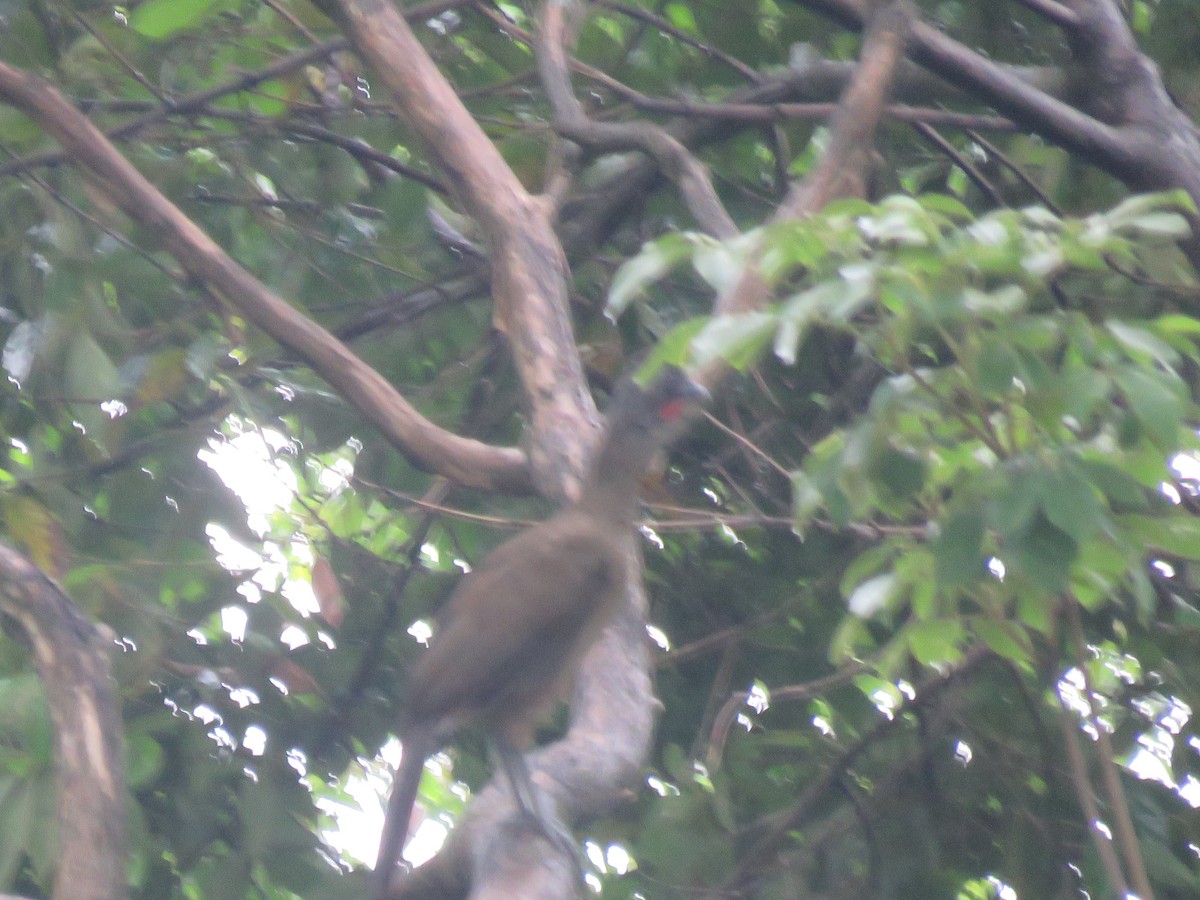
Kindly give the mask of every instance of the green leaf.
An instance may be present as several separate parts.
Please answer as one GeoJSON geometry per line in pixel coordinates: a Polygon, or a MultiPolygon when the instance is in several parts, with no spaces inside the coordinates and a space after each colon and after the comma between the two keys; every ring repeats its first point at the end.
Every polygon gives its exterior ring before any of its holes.
{"type": "Polygon", "coordinates": [[[734,368],[742,370],[757,361],[776,328],[777,321],[774,315],[762,311],[719,316],[711,319],[691,341],[692,360],[697,368],[701,368],[717,359],[721,359],[734,368]]]}
{"type": "Polygon", "coordinates": [[[1033,650],[1032,643],[1027,632],[1014,622],[974,616],[970,621],[971,630],[996,654],[1018,664],[1030,663],[1033,650]]]}
{"type": "Polygon", "coordinates": [[[677,28],[690,34],[698,34],[698,25],[690,8],[687,4],[680,2],[671,2],[666,7],[664,11],[671,24],[677,28]]]}
{"type": "Polygon", "coordinates": [[[1099,460],[1084,459],[1081,464],[1091,482],[1104,494],[1111,506],[1123,507],[1125,511],[1145,509],[1149,503],[1145,489],[1134,477],[1118,466],[1099,460]]]}
{"type": "Polygon", "coordinates": [[[945,194],[927,193],[919,196],[917,200],[925,209],[943,214],[952,219],[964,222],[969,221],[973,218],[973,214],[968,207],[956,198],[945,194]]]}
{"type": "Polygon", "coordinates": [[[865,621],[852,615],[846,615],[834,631],[829,641],[828,658],[832,663],[841,663],[859,656],[863,648],[872,646],[871,636],[865,621]]]}
{"type": "Polygon", "coordinates": [[[130,788],[137,789],[151,784],[156,780],[163,767],[165,756],[164,751],[158,741],[143,732],[135,732],[128,737],[125,742],[127,781],[130,788]]]}
{"type": "Polygon", "coordinates": [[[1200,320],[1183,314],[1169,314],[1158,317],[1151,323],[1154,329],[1165,334],[1194,337],[1200,335],[1200,320]]]}
{"type": "Polygon", "coordinates": [[[905,632],[908,648],[916,660],[923,665],[954,664],[962,660],[962,647],[966,634],[963,624],[957,619],[942,619],[922,622],[913,622],[906,627],[905,632]]]}
{"type": "Polygon", "coordinates": [[[1175,362],[1177,354],[1171,346],[1151,332],[1139,327],[1118,320],[1110,319],[1105,323],[1105,327],[1125,348],[1132,359],[1147,362],[1155,362],[1167,366],[1175,362]]]}
{"type": "Polygon", "coordinates": [[[796,470],[791,473],[792,491],[792,515],[794,527],[799,531],[803,530],[822,503],[822,495],[813,480],[802,470],[796,470]]]}
{"type": "Polygon", "coordinates": [[[905,500],[920,492],[924,485],[927,471],[927,467],[922,457],[913,452],[887,447],[871,462],[870,472],[897,500],[905,500]]]}
{"type": "Polygon", "coordinates": [[[896,550],[888,543],[880,542],[866,548],[845,568],[840,579],[839,588],[843,595],[849,595],[859,584],[876,575],[891,569],[896,550]]]}
{"type": "Polygon", "coordinates": [[[936,564],[936,576],[939,586],[945,589],[952,589],[974,582],[985,572],[982,545],[985,529],[984,516],[981,508],[971,508],[954,513],[942,526],[941,532],[933,544],[932,549],[936,564]]]}
{"type": "Polygon", "coordinates": [[[979,389],[985,396],[992,397],[1007,396],[1013,389],[1019,363],[1016,355],[1006,341],[998,336],[991,336],[983,342],[975,362],[976,382],[979,389]]]}
{"type": "Polygon", "coordinates": [[[1119,230],[1123,233],[1128,233],[1147,238],[1159,238],[1180,239],[1188,237],[1191,233],[1191,227],[1187,219],[1178,213],[1167,212],[1146,213],[1121,223],[1119,230]]]}
{"type": "Polygon", "coordinates": [[[686,234],[671,233],[646,244],[638,255],[631,258],[620,267],[613,278],[605,308],[605,315],[614,320],[619,317],[633,299],[643,292],[646,287],[658,280],[693,252],[696,243],[686,234]]]}
{"type": "Polygon", "coordinates": [[[1045,473],[1040,479],[1041,491],[1041,506],[1049,522],[1079,544],[1086,542],[1099,530],[1104,521],[1103,509],[1094,487],[1074,466],[1064,465],[1045,473]]]}
{"type": "Polygon", "coordinates": [[[227,6],[227,2],[215,0],[150,0],[134,9],[129,19],[130,27],[135,31],[152,40],[160,40],[182,30],[190,28],[219,12],[227,6]]]}
{"type": "Polygon", "coordinates": [[[988,505],[988,522],[1004,537],[1021,532],[1031,524],[1041,502],[1039,480],[1028,466],[1014,466],[1006,475],[999,488],[990,499],[988,505]]]}
{"type": "Polygon", "coordinates": [[[1090,611],[1098,610],[1110,604],[1119,594],[1121,587],[1127,583],[1130,566],[1137,572],[1144,564],[1141,555],[1122,546],[1114,546],[1110,541],[1098,540],[1083,546],[1072,572],[1071,589],[1074,596],[1081,606],[1090,611]]]}
{"type": "Polygon", "coordinates": [[[81,401],[81,405],[89,405],[122,396],[123,381],[117,368],[106,353],[88,332],[80,332],[72,345],[67,361],[65,379],[67,392],[72,399],[81,401]]]}
{"type": "Polygon", "coordinates": [[[774,353],[782,363],[790,366],[796,363],[798,350],[810,324],[818,318],[818,310],[814,304],[798,304],[793,302],[786,305],[779,319],[779,326],[774,345],[774,353]]]}
{"type": "Polygon", "coordinates": [[[729,289],[743,276],[747,263],[748,241],[743,241],[718,243],[710,240],[697,240],[691,260],[693,267],[703,280],[720,295],[729,289]]]}
{"type": "Polygon", "coordinates": [[[1019,621],[1029,628],[1040,633],[1048,635],[1052,633],[1053,623],[1052,611],[1053,607],[1052,601],[1045,593],[1026,590],[1018,593],[1017,602],[1017,613],[1019,621]]]}
{"type": "Polygon", "coordinates": [[[1024,532],[1012,537],[1005,546],[1003,560],[1012,569],[1024,576],[1030,584],[1045,593],[1057,593],[1067,584],[1071,566],[1077,555],[1078,547],[1071,537],[1053,525],[1043,515],[1038,515],[1024,532]]]}
{"type": "Polygon", "coordinates": [[[689,362],[691,342],[710,320],[708,316],[699,316],[677,323],[655,344],[654,348],[643,364],[638,368],[637,377],[639,381],[655,372],[664,364],[671,364],[683,367],[689,362]]]}
{"type": "Polygon", "coordinates": [[[1129,407],[1159,447],[1169,451],[1178,449],[1178,432],[1183,420],[1184,400],[1176,386],[1181,387],[1176,378],[1171,377],[1171,385],[1165,380],[1170,377],[1162,373],[1151,373],[1143,369],[1125,368],[1115,375],[1116,382],[1128,401],[1129,407]]]}
{"type": "Polygon", "coordinates": [[[835,308],[842,310],[848,305],[855,309],[869,295],[870,279],[857,279],[850,281],[836,279],[823,282],[790,298],[783,303],[779,316],[779,330],[775,344],[775,352],[781,361],[789,365],[795,363],[797,348],[809,324],[822,318],[835,308]]]}
{"type": "Polygon", "coordinates": [[[1200,560],[1200,518],[1179,514],[1163,518],[1156,518],[1140,515],[1128,515],[1117,518],[1117,523],[1133,540],[1157,551],[1190,560],[1200,560]]]}
{"type": "Polygon", "coordinates": [[[990,292],[985,292],[969,287],[964,290],[962,300],[964,308],[974,315],[990,319],[999,319],[1012,316],[1025,308],[1028,298],[1023,288],[1015,284],[1009,284],[990,292]]]}
{"type": "Polygon", "coordinates": [[[903,705],[904,699],[896,685],[875,675],[864,673],[854,676],[853,682],[860,692],[873,703],[877,705],[883,703],[892,709],[898,709],[903,705]]]}
{"type": "Polygon", "coordinates": [[[1185,210],[1195,211],[1196,207],[1190,196],[1182,189],[1161,192],[1132,195],[1104,214],[1111,221],[1117,223],[1166,208],[1179,207],[1185,210]]]}
{"type": "Polygon", "coordinates": [[[894,594],[897,581],[895,574],[890,572],[869,579],[858,585],[846,600],[847,607],[850,613],[862,619],[872,618],[887,607],[894,594]]]}

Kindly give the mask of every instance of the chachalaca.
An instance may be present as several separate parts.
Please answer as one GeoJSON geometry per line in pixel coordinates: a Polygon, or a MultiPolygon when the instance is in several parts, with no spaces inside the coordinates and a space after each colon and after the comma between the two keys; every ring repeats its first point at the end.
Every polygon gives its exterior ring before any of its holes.
{"type": "Polygon", "coordinates": [[[627,380],[615,393],[605,430],[578,499],[541,524],[503,543],[460,583],[444,608],[430,648],[415,665],[408,686],[408,700],[400,730],[403,743],[402,761],[394,779],[372,883],[374,897],[385,897],[404,841],[425,760],[452,729],[477,721],[486,728],[506,771],[519,809],[554,843],[565,849],[577,864],[578,847],[563,825],[550,817],[535,794],[521,751],[530,745],[538,721],[565,695],[583,655],[624,601],[631,532],[638,509],[638,484],[657,451],[674,435],[683,412],[707,393],[676,367],[667,367],[644,389],[627,380]]]}

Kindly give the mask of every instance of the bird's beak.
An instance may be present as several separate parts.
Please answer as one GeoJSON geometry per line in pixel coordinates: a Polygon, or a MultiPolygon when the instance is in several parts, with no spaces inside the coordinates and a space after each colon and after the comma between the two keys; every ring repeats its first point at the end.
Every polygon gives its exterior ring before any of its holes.
{"type": "Polygon", "coordinates": [[[712,400],[712,396],[705,386],[689,378],[684,389],[685,398],[691,403],[700,406],[708,406],[712,400]]]}

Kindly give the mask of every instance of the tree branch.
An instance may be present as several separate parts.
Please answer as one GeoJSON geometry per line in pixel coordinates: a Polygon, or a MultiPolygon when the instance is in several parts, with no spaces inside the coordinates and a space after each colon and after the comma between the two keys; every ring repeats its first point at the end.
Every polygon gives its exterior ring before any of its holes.
{"type": "Polygon", "coordinates": [[[78,163],[98,190],[135,221],[146,228],[195,280],[242,312],[252,322],[301,359],[364,414],[411,463],[424,470],[441,474],[461,484],[492,490],[522,492],[530,489],[529,472],[524,454],[514,448],[496,448],[446,432],[427,420],[392,386],[323,327],[300,313],[230,258],[224,251],[134,168],[96,127],[44,80],[0,62],[0,97],[25,112],[58,140],[67,154],[78,163]]]}
{"type": "Polygon", "coordinates": [[[345,0],[328,10],[339,18],[356,49],[374,67],[396,107],[423,140],[456,197],[478,221],[490,244],[495,325],[510,340],[531,408],[532,429],[530,455],[534,480],[539,490],[551,497],[573,496],[590,447],[597,416],[585,384],[572,333],[565,279],[566,261],[543,206],[525,190],[392,5],[381,0],[345,0]]]}
{"type": "MultiPolygon", "coordinates": [[[[1143,900],[1153,900],[1154,896],[1148,877],[1139,842],[1134,828],[1129,806],[1116,766],[1111,740],[1106,727],[1096,716],[1089,716],[1096,732],[1101,774],[1113,819],[1118,846],[1126,863],[1134,892],[1143,900]]],[[[1097,695],[1092,686],[1092,680],[1087,670],[1087,654],[1078,604],[1072,597],[1066,604],[1068,631],[1078,666],[1083,679],[1085,694],[1089,708],[1094,709],[1097,695]]]]}
{"type": "MultiPolygon", "coordinates": [[[[371,63],[401,114],[425,142],[456,196],[479,223],[489,243],[496,326],[507,335],[531,406],[532,444],[530,455],[535,481],[544,494],[557,498],[574,495],[595,438],[595,407],[586,388],[569,316],[565,259],[544,206],[526,192],[392,5],[378,0],[343,0],[335,11],[358,52],[371,63]]],[[[627,585],[628,606],[590,652],[578,677],[570,730],[564,739],[532,756],[532,777],[563,818],[571,821],[606,808],[620,787],[631,783],[640,771],[651,741],[654,708],[644,636],[646,601],[639,577],[627,585]]],[[[477,862],[474,896],[549,898],[568,896],[574,890],[572,866],[537,834],[501,826],[510,818],[514,803],[495,782],[475,797],[442,853],[392,888],[397,895],[436,896],[434,882],[452,894],[463,892],[469,852],[477,862]]]]}
{"type": "Polygon", "coordinates": [[[0,611],[13,618],[28,637],[53,720],[60,853],[53,897],[57,900],[115,900],[127,896],[126,872],[124,763],[121,736],[122,720],[111,676],[107,653],[112,643],[86,618],[56,584],[26,558],[8,546],[0,542],[0,611]]]}
{"type": "Polygon", "coordinates": [[[728,238],[738,235],[738,229],[717,195],[706,167],[677,139],[660,127],[649,122],[607,123],[590,120],[571,88],[566,48],[572,39],[566,21],[574,0],[551,0],[544,4],[536,47],[538,63],[543,85],[554,112],[554,127],[559,134],[586,147],[602,151],[638,149],[653,158],[665,176],[676,185],[686,205],[702,229],[717,237],[728,238]]]}
{"type": "MultiPolygon", "coordinates": [[[[1184,189],[1200,206],[1200,133],[1168,95],[1157,66],[1140,51],[1114,0],[1080,0],[1077,26],[1065,30],[1079,67],[1072,85],[1091,115],[1049,95],[925,23],[915,22],[908,51],[911,58],[951,83],[964,87],[1017,123],[1078,154],[1136,190],[1184,189]]],[[[856,30],[864,25],[865,5],[862,0],[793,0],[856,30]]],[[[1200,265],[1200,237],[1184,244],[1194,265],[1200,265]]],[[[1047,14],[1051,4],[1040,3],[1047,14]]]]}
{"type": "MultiPolygon", "coordinates": [[[[772,218],[776,223],[811,215],[837,197],[863,195],[876,129],[884,110],[915,14],[907,2],[899,0],[887,5],[874,16],[861,50],[858,65],[831,121],[829,142],[818,164],[791,190],[772,218]]],[[[748,266],[745,275],[716,300],[714,310],[718,315],[743,312],[759,308],[765,302],[767,289],[753,266],[748,266]]]]}

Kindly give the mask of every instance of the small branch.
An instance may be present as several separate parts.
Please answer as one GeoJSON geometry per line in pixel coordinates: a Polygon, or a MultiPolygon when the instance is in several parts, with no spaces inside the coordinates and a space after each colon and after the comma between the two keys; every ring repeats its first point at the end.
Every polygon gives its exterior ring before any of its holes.
{"type": "Polygon", "coordinates": [[[1078,732],[1078,726],[1074,714],[1068,709],[1060,696],[1061,713],[1059,717],[1064,743],[1067,751],[1067,761],[1076,795],[1085,816],[1087,830],[1107,876],[1114,895],[1121,897],[1128,896],[1128,886],[1110,836],[1101,831],[1102,820],[1087,773],[1078,732]]]}
{"type": "Polygon", "coordinates": [[[599,122],[590,119],[571,88],[566,48],[571,39],[566,20],[575,0],[549,0],[543,7],[536,47],[538,66],[544,88],[554,112],[554,127],[559,134],[590,149],[605,151],[639,150],[654,159],[665,176],[676,185],[684,202],[702,229],[717,237],[730,238],[740,233],[717,195],[707,169],[690,152],[683,143],[655,124],[646,122],[624,123],[599,122]]]}
{"type": "Polygon", "coordinates": [[[704,748],[710,744],[709,735],[715,718],[724,708],[727,702],[722,699],[729,694],[734,667],[741,657],[743,647],[740,638],[724,642],[721,648],[721,657],[711,681],[709,693],[691,749],[691,758],[700,759],[704,757],[704,748]]]}
{"type": "Polygon", "coordinates": [[[1065,30],[1069,30],[1078,27],[1080,23],[1080,17],[1074,10],[1054,0],[1016,0],[1021,4],[1032,10],[1065,30]]]}
{"type": "Polygon", "coordinates": [[[100,30],[95,28],[82,14],[75,10],[71,10],[71,14],[77,24],[89,33],[96,41],[100,43],[117,62],[132,78],[161,103],[170,104],[170,99],[139,70],[125,58],[100,30]]]}
{"type": "Polygon", "coordinates": [[[318,42],[314,33],[297,17],[281,3],[276,0],[261,0],[265,5],[274,12],[289,23],[295,29],[309,41],[314,44],[318,42]]]}
{"type": "Polygon", "coordinates": [[[648,11],[611,0],[595,0],[596,5],[619,12],[626,16],[649,24],[662,33],[668,34],[680,41],[699,50],[707,56],[734,70],[751,82],[756,83],[762,79],[760,73],[737,58],[733,57],[677,28],[664,19],[648,11]]]}
{"type": "MultiPolygon", "coordinates": [[[[876,129],[885,107],[898,66],[903,57],[914,14],[906,0],[889,3],[874,16],[863,43],[858,64],[833,116],[830,140],[820,161],[789,193],[773,217],[774,221],[787,221],[811,215],[837,197],[863,195],[876,129]]],[[[748,266],[745,275],[716,300],[714,311],[718,315],[744,312],[760,308],[766,302],[767,288],[753,266],[748,266]]],[[[708,378],[715,377],[715,373],[705,373],[708,378]]]]}
{"type": "Polygon", "coordinates": [[[1058,216],[1062,215],[1061,207],[1050,198],[1034,180],[1019,166],[994,144],[985,138],[972,128],[968,128],[967,135],[1017,177],[1038,199],[1046,208],[1058,216]]]}
{"type": "MultiPolygon", "coordinates": [[[[645,111],[683,117],[707,118],[753,124],[772,124],[792,119],[826,119],[837,109],[837,104],[829,102],[751,104],[747,103],[709,103],[653,97],[630,89],[620,95],[636,108],[645,111]]],[[[947,110],[890,103],[883,112],[885,118],[903,122],[923,122],[931,125],[1011,132],[1017,128],[1012,121],[1004,117],[962,113],[947,110]]]]}
{"type": "MultiPolygon", "coordinates": [[[[713,719],[706,752],[697,756],[704,755],[709,772],[714,772],[720,767],[729,733],[736,719],[738,711],[745,705],[750,696],[747,692],[736,692],[729,697],[713,719]]],[[[806,700],[844,685],[854,677],[867,669],[867,664],[860,662],[854,662],[829,675],[803,684],[786,686],[770,690],[770,703],[806,700]]]]}
{"type": "Polygon", "coordinates": [[[739,432],[727,426],[706,410],[703,414],[705,419],[743,446],[753,454],[761,459],[785,478],[790,480],[793,475],[790,471],[747,437],[739,432]]]}
{"type": "Polygon", "coordinates": [[[442,474],[460,483],[493,490],[527,491],[530,485],[526,455],[514,448],[496,448],[446,432],[424,418],[397,390],[324,328],[297,311],[230,258],[207,234],[191,221],[121,155],[98,129],[43,79],[0,62],[0,97],[26,113],[54,136],[100,192],[157,238],[193,279],[242,312],[254,324],[300,358],[363,413],[411,463],[425,470],[442,474]]]}
{"type": "Polygon", "coordinates": [[[997,190],[975,165],[967,159],[932,127],[925,123],[917,122],[912,126],[924,139],[948,157],[989,200],[993,206],[1002,207],[1007,205],[997,190]]]}
{"type": "MultiPolygon", "coordinates": [[[[1154,900],[1154,894],[1150,884],[1126,796],[1121,782],[1109,733],[1097,716],[1091,716],[1091,722],[1097,734],[1097,746],[1101,773],[1113,818],[1117,842],[1130,874],[1133,890],[1143,900],[1154,900]]],[[[1093,709],[1096,697],[1087,668],[1087,653],[1078,604],[1073,598],[1067,598],[1066,607],[1069,633],[1078,666],[1083,678],[1089,708],[1093,709]]]]}
{"type": "Polygon", "coordinates": [[[350,138],[314,124],[289,120],[279,120],[240,111],[206,107],[195,114],[205,117],[237,122],[307,138],[312,141],[338,147],[354,158],[369,172],[373,165],[422,184],[444,196],[449,193],[445,185],[437,178],[372,147],[360,138],[350,138]]]}

